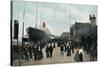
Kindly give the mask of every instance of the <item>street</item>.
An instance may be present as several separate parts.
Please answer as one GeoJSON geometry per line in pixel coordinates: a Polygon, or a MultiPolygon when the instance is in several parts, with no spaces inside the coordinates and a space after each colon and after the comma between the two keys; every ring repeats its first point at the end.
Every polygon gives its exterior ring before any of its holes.
{"type": "MultiPolygon", "coordinates": [[[[44,47],[42,51],[43,51],[43,59],[41,60],[34,61],[34,58],[30,59],[29,63],[28,60],[26,63],[24,59],[20,60],[15,60],[14,62],[14,66],[19,66],[19,62],[21,66],[26,65],[35,65],[48,64],[54,64],[58,63],[56,64],[61,63],[73,63],[77,61],[74,61],[74,57],[76,52],[76,49],[74,49],[74,53],[71,54],[71,56],[67,56],[67,52],[64,52],[64,55],[61,54],[60,49],[60,48],[56,46],[56,48],[54,48],[53,55],[53,57],[51,58],[46,58],[45,49],[44,47]]],[[[86,53],[84,50],[83,61],[84,62],[86,62],[90,61],[90,56],[91,55],[87,54],[86,53]]]]}

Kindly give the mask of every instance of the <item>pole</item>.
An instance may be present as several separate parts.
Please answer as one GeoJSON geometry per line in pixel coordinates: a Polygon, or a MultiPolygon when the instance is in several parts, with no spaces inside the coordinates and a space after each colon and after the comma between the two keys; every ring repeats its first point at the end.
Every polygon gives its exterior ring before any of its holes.
{"type": "Polygon", "coordinates": [[[38,13],[38,5],[36,5],[36,29],[37,27],[38,19],[37,21],[38,13]]]}
{"type": "Polygon", "coordinates": [[[21,54],[20,56],[20,47],[18,43],[19,41],[18,42],[19,34],[19,22],[18,25],[18,34],[17,38],[18,36],[17,41],[18,53],[19,57],[18,55],[18,59],[19,67],[21,65],[20,58],[21,54]]]}
{"type": "MultiPolygon", "coordinates": [[[[69,29],[72,27],[70,27],[71,19],[71,4],[69,4],[69,29]]],[[[69,36],[69,40],[71,40],[71,33],[69,36]]],[[[69,31],[70,31],[71,30],[69,30],[69,31]]]]}
{"type": "Polygon", "coordinates": [[[20,56],[20,47],[18,43],[18,39],[17,37],[17,41],[18,53],[19,54],[18,59],[19,67],[21,65],[20,56]]]}
{"type": "MultiPolygon", "coordinates": [[[[23,48],[23,43],[24,31],[24,21],[25,13],[25,9],[24,7],[23,18],[23,22],[22,33],[22,46],[23,48]]],[[[25,2],[24,5],[25,7],[25,2]]]]}
{"type": "Polygon", "coordinates": [[[10,9],[11,13],[10,18],[11,16],[10,25],[10,41],[11,45],[10,46],[11,48],[10,53],[11,51],[10,61],[10,65],[13,66],[13,54],[12,50],[13,52],[12,40],[12,26],[13,16],[12,18],[13,10],[12,12],[13,8],[13,1],[10,2],[11,11],[10,9]]]}
{"type": "Polygon", "coordinates": [[[22,34],[22,46],[23,48],[23,43],[24,31],[24,21],[23,23],[22,34]]]}

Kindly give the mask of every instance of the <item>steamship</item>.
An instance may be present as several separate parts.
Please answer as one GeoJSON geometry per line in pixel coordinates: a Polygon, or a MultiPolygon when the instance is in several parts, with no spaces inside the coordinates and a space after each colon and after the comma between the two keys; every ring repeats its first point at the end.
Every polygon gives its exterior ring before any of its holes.
{"type": "Polygon", "coordinates": [[[46,26],[45,22],[43,22],[43,25],[41,27],[37,28],[29,27],[27,28],[27,32],[29,40],[30,41],[34,41],[35,42],[39,41],[43,41],[43,42],[48,40],[51,39],[50,31],[49,30],[46,26]]]}

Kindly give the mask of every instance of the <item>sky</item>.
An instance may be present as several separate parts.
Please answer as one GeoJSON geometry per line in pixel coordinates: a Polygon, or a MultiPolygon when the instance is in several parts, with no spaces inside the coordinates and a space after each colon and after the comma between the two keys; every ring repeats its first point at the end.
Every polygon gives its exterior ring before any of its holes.
{"type": "Polygon", "coordinates": [[[24,35],[28,34],[26,32],[26,28],[30,27],[28,26],[35,27],[36,27],[36,23],[37,23],[37,27],[43,26],[42,25],[42,23],[45,22],[46,24],[46,26],[53,35],[59,36],[63,33],[61,32],[68,32],[70,31],[70,27],[76,22],[84,23],[88,23],[90,22],[89,19],[89,14],[93,15],[94,14],[97,18],[97,6],[95,5],[84,5],[74,4],[58,3],[53,3],[43,2],[27,1],[19,1],[13,0],[13,21],[16,20],[20,21],[19,22],[19,37],[23,36],[22,35],[22,31],[23,21],[24,23],[24,35]]]}

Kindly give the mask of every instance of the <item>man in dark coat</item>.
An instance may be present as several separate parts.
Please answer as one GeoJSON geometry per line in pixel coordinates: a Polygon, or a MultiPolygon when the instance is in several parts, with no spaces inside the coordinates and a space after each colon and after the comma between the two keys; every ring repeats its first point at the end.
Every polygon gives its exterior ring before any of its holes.
{"type": "Polygon", "coordinates": [[[64,45],[62,44],[61,43],[60,48],[61,54],[64,55],[64,45]]]}
{"type": "Polygon", "coordinates": [[[54,42],[54,49],[55,47],[55,43],[57,42],[54,42]]]}
{"type": "Polygon", "coordinates": [[[66,42],[64,42],[64,46],[65,52],[67,51],[67,47],[66,42]]]}
{"type": "Polygon", "coordinates": [[[52,57],[53,48],[51,44],[49,47],[50,57],[52,57]]]}
{"type": "Polygon", "coordinates": [[[79,58],[82,63],[83,61],[83,56],[82,51],[79,55],[79,58]]]}
{"type": "Polygon", "coordinates": [[[25,62],[28,61],[29,61],[28,50],[26,46],[25,49],[25,53],[24,51],[25,55],[25,62]]]}
{"type": "Polygon", "coordinates": [[[67,46],[67,56],[71,56],[71,43],[69,41],[69,44],[67,46]]]}
{"type": "Polygon", "coordinates": [[[45,51],[46,53],[46,58],[50,57],[49,56],[49,49],[48,44],[45,51]]]}
{"type": "Polygon", "coordinates": [[[32,47],[30,45],[29,49],[29,53],[31,59],[32,57],[32,47]]]}
{"type": "Polygon", "coordinates": [[[71,50],[73,54],[74,52],[74,43],[72,41],[71,46],[71,50]]]}
{"type": "Polygon", "coordinates": [[[38,50],[36,46],[35,45],[33,51],[34,55],[34,59],[36,62],[37,58],[37,54],[38,50]]]}
{"type": "Polygon", "coordinates": [[[43,53],[41,47],[39,47],[38,52],[38,60],[41,60],[43,57],[43,53]]]}
{"type": "Polygon", "coordinates": [[[71,56],[71,50],[70,46],[68,46],[67,51],[67,56],[71,56]]]}

